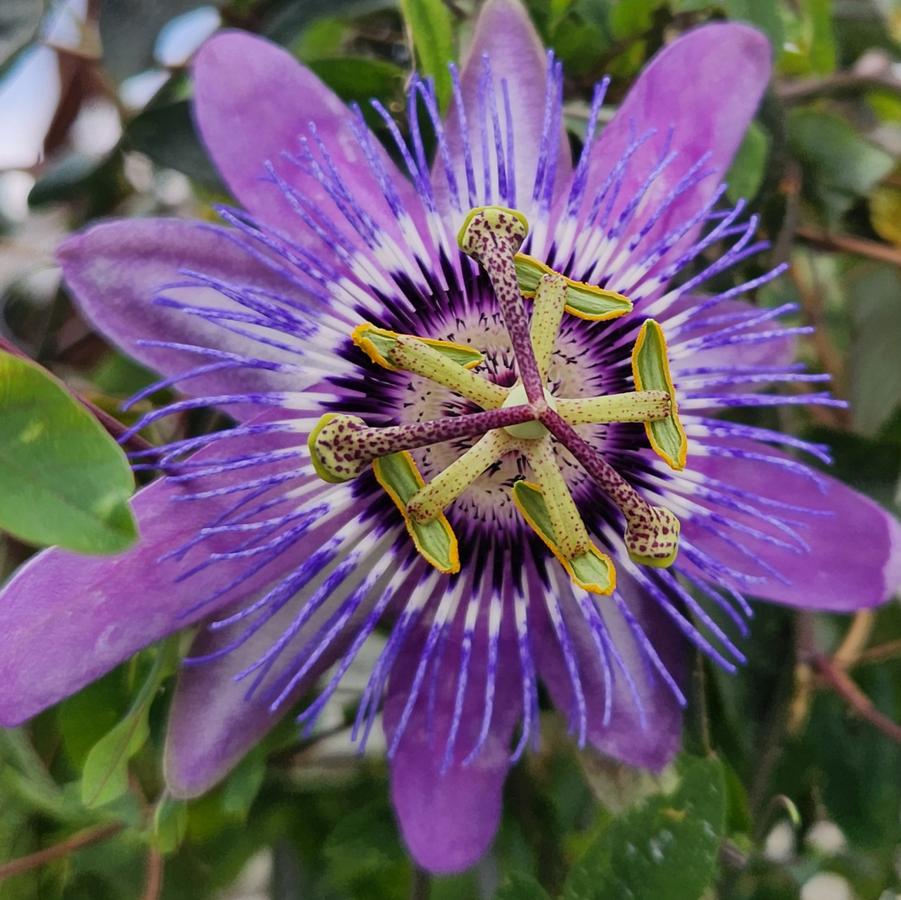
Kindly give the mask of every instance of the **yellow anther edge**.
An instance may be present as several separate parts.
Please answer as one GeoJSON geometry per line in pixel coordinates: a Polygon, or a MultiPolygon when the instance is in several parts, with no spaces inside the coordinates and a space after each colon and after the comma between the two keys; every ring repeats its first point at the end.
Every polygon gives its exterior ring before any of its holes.
{"type": "Polygon", "coordinates": [[[652,448],[670,467],[677,471],[684,470],[687,459],[687,437],[678,414],[678,407],[676,393],[669,366],[668,351],[665,334],[659,324],[654,319],[646,319],[641,328],[632,351],[631,364],[636,390],[645,390],[638,367],[637,360],[646,339],[649,328],[654,327],[660,340],[663,352],[662,359],[662,368],[667,390],[671,400],[671,415],[680,436],[679,453],[675,459],[658,443],[654,435],[651,421],[646,421],[643,425],[652,448]]]}
{"type": "MultiPolygon", "coordinates": [[[[593,315],[583,312],[569,305],[565,305],[565,310],[573,316],[590,321],[604,321],[618,318],[629,313],[632,309],[632,301],[626,296],[614,291],[607,290],[591,284],[574,280],[554,270],[545,263],[524,253],[517,253],[514,258],[527,260],[544,274],[551,274],[562,275],[568,285],[573,285],[579,289],[597,296],[611,298],[628,304],[628,308],[620,310],[611,310],[603,314],[593,315]]],[[[523,291],[521,295],[530,299],[534,297],[536,291],[523,291]]]]}
{"type": "Polygon", "coordinates": [[[318,421],[309,435],[307,441],[307,446],[310,453],[311,462],[315,471],[320,478],[329,483],[336,484],[343,483],[351,479],[338,478],[329,471],[322,461],[316,447],[316,443],[321,432],[328,423],[336,418],[340,414],[334,413],[325,413],[318,421]]]}
{"type": "MultiPolygon", "coordinates": [[[[457,574],[461,569],[458,540],[446,516],[442,514],[431,520],[439,523],[449,538],[450,550],[450,567],[445,566],[430,553],[421,543],[415,529],[416,522],[409,516],[405,504],[389,482],[382,475],[380,471],[379,459],[375,459],[372,465],[374,475],[377,481],[398,509],[403,517],[407,531],[420,555],[435,568],[444,574],[457,574]]],[[[407,451],[400,452],[407,459],[411,470],[420,488],[425,487],[425,482],[411,454],[407,451]]]]}
{"type": "Polygon", "coordinates": [[[469,354],[479,353],[479,357],[465,364],[460,364],[462,368],[472,369],[479,365],[484,359],[481,353],[470,346],[440,339],[425,338],[414,335],[404,335],[385,329],[379,328],[369,323],[362,323],[354,328],[351,334],[352,341],[359,348],[376,364],[391,371],[398,371],[398,367],[394,366],[383,357],[372,340],[366,336],[367,332],[375,331],[389,338],[397,339],[403,336],[419,341],[435,349],[446,348],[456,349],[469,354]]]}
{"type": "MultiPolygon", "coordinates": [[[[616,571],[612,561],[609,556],[601,552],[594,544],[590,544],[586,552],[591,554],[604,564],[607,570],[610,585],[608,589],[603,589],[595,583],[587,583],[582,581],[577,577],[569,560],[559,552],[559,548],[552,543],[523,505],[518,498],[515,491],[511,491],[513,502],[527,523],[561,564],[575,584],[589,592],[603,596],[608,596],[616,590],[616,571]]],[[[539,484],[523,480],[522,484],[544,495],[544,492],[539,484]]]]}

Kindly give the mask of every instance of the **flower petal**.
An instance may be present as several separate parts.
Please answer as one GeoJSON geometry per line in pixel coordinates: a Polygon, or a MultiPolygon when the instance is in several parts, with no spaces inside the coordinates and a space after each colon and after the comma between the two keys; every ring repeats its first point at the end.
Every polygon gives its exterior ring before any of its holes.
{"type": "MultiPolygon", "coordinates": [[[[546,52],[526,10],[518,0],[489,0],[483,6],[477,20],[471,46],[461,73],[461,87],[467,127],[465,136],[461,129],[457,104],[452,102],[447,115],[445,132],[455,177],[462,196],[466,197],[465,142],[469,145],[477,190],[477,201],[486,202],[483,184],[483,133],[488,135],[490,165],[497,185],[495,142],[490,102],[480,101],[480,85],[485,69],[484,56],[488,58],[494,85],[494,100],[500,127],[506,143],[506,121],[502,83],[507,82],[512,120],[516,201],[508,204],[529,210],[538,169],[544,131],[547,84],[547,63],[546,52]]],[[[558,188],[569,180],[572,169],[569,145],[561,125],[552,123],[549,133],[549,164],[556,167],[554,185],[558,188]]],[[[443,209],[447,207],[447,181],[438,158],[435,164],[434,185],[443,209]]],[[[555,91],[550,99],[554,108],[559,104],[555,91]]]]}
{"type": "MultiPolygon", "coordinates": [[[[643,720],[623,672],[613,661],[609,649],[606,654],[613,672],[613,695],[609,721],[605,724],[605,703],[609,682],[590,628],[573,590],[561,582],[558,597],[564,621],[571,643],[586,706],[588,740],[601,752],[629,765],[660,771],[680,749],[682,719],[681,708],[672,691],[655,671],[611,598],[598,598],[580,591],[579,595],[595,606],[611,639],[630,674],[643,710],[643,720]]],[[[538,671],[556,707],[564,713],[575,731],[578,727],[578,704],[572,678],[560,643],[546,611],[537,607],[530,610],[530,630],[534,640],[538,671]]],[[[620,565],[617,569],[617,591],[659,655],[664,666],[677,681],[681,680],[686,644],[669,620],[653,605],[620,565]]]]}
{"type": "MultiPolygon", "coordinates": [[[[302,356],[236,333],[211,320],[154,302],[160,293],[177,301],[207,308],[247,313],[247,309],[211,287],[200,286],[167,288],[186,281],[186,272],[195,272],[226,283],[237,289],[259,289],[308,307],[309,299],[287,278],[272,271],[230,240],[226,231],[179,219],[138,219],[103,223],[69,239],[57,250],[67,284],[90,322],[131,356],[165,375],[176,375],[211,361],[193,352],[142,346],[138,341],[151,340],[180,343],[239,354],[252,359],[296,365],[302,362],[302,356]]],[[[318,376],[303,377],[293,370],[289,375],[257,366],[231,367],[179,383],[179,389],[197,396],[303,388],[318,376]]],[[[309,328],[317,328],[315,321],[310,320],[309,328]]]]}
{"type": "MultiPolygon", "coordinates": [[[[750,594],[792,606],[842,612],[879,605],[901,588],[901,523],[878,504],[833,478],[818,472],[815,481],[799,472],[800,463],[762,444],[729,442],[738,458],[699,455],[691,457],[690,467],[743,492],[745,502],[759,507],[765,516],[780,514],[781,510],[763,506],[761,501],[772,500],[811,509],[813,513],[790,511],[782,513],[787,519],[797,520],[796,533],[810,548],[808,553],[796,553],[760,539],[741,534],[732,534],[718,526],[704,530],[695,516],[682,522],[684,535],[708,554],[741,571],[764,576],[764,580],[744,588],[750,594]],[[755,567],[755,559],[773,568],[786,582],[755,567]],[[745,546],[744,555],[727,542],[727,534],[745,546]],[[772,463],[748,455],[753,453],[768,456],[772,463]],[[789,460],[792,469],[777,464],[789,460]]],[[[728,517],[784,540],[786,536],[767,523],[738,512],[720,510],[728,517]]],[[[728,445],[708,440],[707,444],[720,448],[728,445]]]]}
{"type": "MultiPolygon", "coordinates": [[[[326,218],[340,224],[352,241],[357,237],[347,230],[345,219],[318,177],[285,158],[285,153],[297,158],[302,152],[301,138],[310,140],[315,151],[317,137],[325,144],[348,193],[380,226],[393,228],[394,217],[365,158],[352,126],[352,114],[335,94],[285,50],[264,39],[238,31],[222,31],[204,44],[194,60],[195,113],[203,140],[224,179],[242,206],[270,227],[332,252],[334,248],[317,240],[299,216],[281,188],[268,177],[264,164],[270,163],[301,198],[319,208],[326,218]]],[[[422,209],[417,196],[376,140],[372,147],[400,197],[402,205],[409,210],[422,209]]]]}
{"type": "MultiPolygon", "coordinates": [[[[585,188],[576,218],[581,220],[590,209],[595,195],[629,147],[650,129],[656,132],[632,154],[608,222],[614,223],[665,154],[668,129],[673,128],[672,148],[679,156],[660,172],[641,200],[640,210],[618,237],[625,244],[690,169],[708,151],[711,156],[703,168],[717,171],[689,188],[670,204],[643,242],[646,247],[704,206],[724,177],[755,111],[770,77],[771,53],[768,39],[752,27],[731,23],[718,23],[700,27],[679,38],[655,56],[636,81],[611,122],[604,129],[592,149],[585,188]]],[[[671,259],[697,234],[697,229],[683,237],[664,259],[671,259]]],[[[575,277],[580,277],[579,269],[590,268],[594,260],[579,260],[575,266],[575,277]]]]}
{"type": "MultiPolygon", "coordinates": [[[[234,549],[236,536],[222,535],[193,546],[182,559],[161,560],[162,555],[183,545],[232,504],[214,500],[173,503],[173,498],[187,490],[164,477],[138,492],[132,502],[142,534],[138,543],[126,553],[111,557],[88,557],[55,548],[37,554],[21,567],[0,593],[0,629],[4,636],[4,652],[0,658],[0,723],[16,725],[84,686],[151,642],[255,591],[308,557],[318,538],[315,528],[275,560],[207,606],[191,611],[201,599],[228,585],[248,568],[246,560],[224,560],[213,563],[180,583],[177,577],[208,558],[211,552],[234,549]]],[[[249,439],[231,439],[229,449],[234,452],[258,452],[285,446],[284,436],[256,435],[249,439]]],[[[246,469],[216,477],[216,487],[246,480],[246,469]]],[[[208,450],[192,458],[216,460],[216,451],[208,450]]]]}
{"type": "MultiPolygon", "coordinates": [[[[184,667],[179,675],[169,715],[164,762],[166,784],[172,795],[181,798],[192,798],[205,792],[225,776],[241,759],[292,707],[294,703],[314,686],[319,676],[331,666],[353,640],[356,631],[350,626],[331,644],[329,649],[292,690],[291,696],[273,712],[269,709],[271,699],[266,690],[274,686],[280,672],[270,673],[252,693],[247,695],[254,676],[236,681],[236,675],[259,660],[283,635],[298,613],[303,599],[300,593],[247,641],[220,658],[184,667]]],[[[318,611],[285,648],[284,655],[289,659],[302,650],[337,607],[337,601],[331,601],[318,611]]],[[[233,630],[203,631],[193,643],[189,656],[200,657],[215,653],[234,641],[240,632],[233,630]]],[[[317,542],[327,538],[320,530],[317,534],[317,542]]],[[[307,542],[305,546],[308,553],[316,549],[307,542]]]]}
{"type": "MultiPolygon", "coordinates": [[[[406,844],[417,864],[435,873],[450,873],[464,870],[475,863],[486,851],[496,832],[500,818],[502,786],[510,765],[510,740],[522,710],[520,671],[515,641],[502,634],[497,661],[493,715],[488,736],[478,755],[468,765],[461,762],[479,738],[484,710],[485,683],[488,673],[486,627],[476,627],[452,764],[442,773],[446,744],[454,716],[465,603],[461,607],[436,673],[430,668],[390,767],[392,800],[406,844]],[[433,717],[429,720],[429,681],[436,685],[433,717]]],[[[389,747],[404,710],[426,638],[425,628],[408,639],[391,671],[383,717],[389,747]]]]}

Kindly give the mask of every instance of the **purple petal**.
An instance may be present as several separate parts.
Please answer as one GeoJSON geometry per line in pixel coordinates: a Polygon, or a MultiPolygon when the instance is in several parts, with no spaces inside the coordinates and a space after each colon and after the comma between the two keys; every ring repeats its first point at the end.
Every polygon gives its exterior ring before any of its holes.
{"type": "MultiPolygon", "coordinates": [[[[271,163],[291,188],[335,222],[344,220],[320,180],[284,158],[284,154],[300,156],[302,136],[315,145],[311,125],[326,146],[349,194],[381,225],[389,228],[394,218],[368,165],[352,126],[353,116],[337,96],[285,50],[264,39],[236,31],[224,31],[207,41],[194,59],[195,113],[203,140],[220,172],[240,204],[267,225],[308,242],[316,240],[303,224],[281,188],[269,179],[264,164],[271,163]]],[[[372,145],[407,210],[422,209],[416,195],[376,140],[372,145]]],[[[332,249],[318,243],[318,249],[332,249]]]]}
{"type": "MultiPolygon", "coordinates": [[[[606,693],[610,686],[591,628],[573,591],[567,588],[558,595],[574,655],[587,713],[587,739],[601,752],[625,764],[660,771],[680,749],[682,717],[680,705],[673,692],[655,670],[611,598],[578,593],[598,609],[605,628],[633,681],[634,693],[622,669],[615,662],[608,648],[606,654],[613,677],[613,696],[608,719],[605,724],[606,693]]],[[[617,591],[674,679],[681,681],[686,645],[665,615],[647,598],[622,567],[617,566],[617,591]]],[[[564,713],[570,723],[577,723],[578,712],[573,680],[560,645],[546,611],[536,606],[530,609],[530,623],[539,673],[556,707],[564,713]]]]}
{"type": "MultiPolygon", "coordinates": [[[[429,715],[429,689],[422,688],[391,765],[391,796],[406,844],[417,864],[435,873],[451,873],[469,868],[485,853],[496,832],[500,818],[502,786],[510,765],[510,740],[522,710],[520,671],[515,642],[502,636],[498,656],[493,714],[488,736],[478,755],[466,766],[462,761],[479,738],[483,716],[488,644],[484,627],[476,628],[453,760],[446,772],[441,772],[447,740],[454,719],[464,602],[439,663],[432,721],[429,715]]],[[[389,746],[404,709],[426,637],[424,629],[407,642],[392,669],[382,717],[389,746]]],[[[431,667],[425,677],[428,685],[433,676],[431,667]]]]}
{"type": "MultiPolygon", "coordinates": [[[[769,499],[817,511],[813,513],[791,511],[783,514],[798,521],[796,535],[810,547],[809,553],[795,553],[769,542],[744,535],[734,535],[750,552],[745,556],[724,540],[723,529],[704,530],[693,517],[682,523],[686,537],[714,557],[739,570],[765,576],[764,580],[744,588],[750,594],[792,606],[842,612],[878,605],[893,595],[901,585],[901,526],[896,518],[870,499],[825,474],[816,473],[816,482],[793,469],[745,456],[750,453],[767,455],[776,463],[790,458],[761,444],[731,442],[742,459],[717,456],[690,456],[690,467],[744,492],[747,504],[769,499]],[[755,558],[771,567],[784,578],[786,583],[754,566],[755,558]]],[[[725,515],[784,539],[785,535],[760,520],[729,511],[725,515]]],[[[765,514],[773,514],[773,508],[761,507],[765,514]]]]}
{"type": "MultiPolygon", "coordinates": [[[[249,697],[247,692],[254,680],[253,676],[236,681],[235,676],[256,662],[283,634],[298,613],[298,600],[288,604],[247,641],[220,658],[183,668],[179,676],[171,707],[167,732],[164,765],[167,786],[174,796],[181,798],[195,797],[205,792],[225,776],[241,759],[291,709],[294,702],[306,693],[352,641],[355,632],[350,627],[329,649],[292,691],[292,696],[273,713],[269,708],[271,699],[267,690],[279,675],[278,668],[269,674],[249,697]]],[[[189,656],[200,657],[214,653],[237,638],[233,630],[201,632],[192,646],[189,656]]],[[[285,658],[291,658],[303,648],[335,608],[334,602],[321,609],[285,648],[285,658]]],[[[306,551],[314,550],[307,542],[306,551]]]]}
{"type": "MultiPolygon", "coordinates": [[[[672,147],[679,156],[659,174],[641,202],[644,209],[653,210],[705,154],[711,154],[704,166],[717,171],[685,191],[670,205],[645,240],[648,245],[702,207],[725,176],[730,163],[753,116],[770,76],[771,56],[769,41],[759,32],[747,26],[731,23],[706,25],[684,35],[657,54],[640,75],[611,122],[604,129],[592,150],[585,193],[581,206],[583,216],[590,206],[592,199],[614,167],[634,141],[653,128],[656,132],[632,155],[610,222],[617,217],[664,154],[669,128],[673,129],[672,147]]],[[[625,242],[642,226],[645,217],[637,214],[620,237],[625,242]]],[[[690,243],[693,234],[689,232],[676,247],[690,243]]]]}
{"type": "MultiPolygon", "coordinates": [[[[516,204],[521,209],[529,209],[543,144],[547,85],[547,65],[546,52],[528,14],[519,0],[490,0],[481,8],[471,46],[461,73],[462,96],[466,119],[466,134],[461,131],[457,104],[452,102],[446,118],[446,136],[456,180],[462,196],[466,197],[466,178],[464,162],[464,142],[469,145],[476,184],[482,201],[483,165],[482,132],[488,130],[489,159],[494,159],[494,140],[491,110],[486,103],[485,120],[480,114],[479,93],[484,71],[483,57],[488,56],[494,84],[494,95],[501,131],[505,133],[506,127],[502,82],[506,81],[512,115],[516,204]]],[[[562,125],[554,123],[548,130],[548,167],[555,167],[556,175],[550,182],[558,187],[568,182],[572,169],[570,151],[562,125]]],[[[446,208],[447,183],[437,158],[434,177],[436,192],[446,208]]],[[[553,93],[552,108],[557,108],[557,95],[553,93]]]]}
{"type": "MultiPolygon", "coordinates": [[[[275,274],[229,240],[224,230],[203,227],[200,223],[174,219],[136,219],[103,223],[69,239],[57,250],[66,281],[85,316],[101,332],[131,356],[165,375],[175,375],[210,361],[206,357],[183,351],[143,346],[138,341],[151,340],[195,345],[266,361],[297,364],[299,356],[239,335],[209,320],[153,301],[160,292],[181,302],[210,308],[242,310],[239,305],[211,287],[163,288],[186,280],[183,271],[198,272],[238,287],[255,288],[300,301],[301,295],[286,278],[275,274]]],[[[288,379],[285,374],[253,366],[226,369],[179,383],[179,389],[197,396],[242,393],[303,387],[295,373],[288,379]]]]}
{"type": "MultiPolygon", "coordinates": [[[[4,650],[0,660],[0,723],[15,726],[91,682],[144,646],[256,590],[308,557],[316,534],[291,546],[283,555],[209,605],[188,613],[199,600],[226,586],[248,567],[241,559],[217,562],[179,583],[176,577],[207,558],[210,552],[232,549],[235,539],[227,535],[194,546],[182,560],[159,560],[166,552],[180,547],[226,508],[223,501],[172,502],[187,489],[163,478],[137,493],[132,503],[142,532],[139,542],[127,552],[113,557],[89,557],[54,548],[38,554],[21,567],[0,594],[0,621],[4,650]]],[[[285,445],[284,438],[257,435],[250,439],[232,439],[229,449],[236,453],[274,449],[285,445]]],[[[217,477],[217,486],[246,480],[246,469],[217,477]]],[[[215,458],[216,454],[209,450],[193,458],[215,458]]]]}

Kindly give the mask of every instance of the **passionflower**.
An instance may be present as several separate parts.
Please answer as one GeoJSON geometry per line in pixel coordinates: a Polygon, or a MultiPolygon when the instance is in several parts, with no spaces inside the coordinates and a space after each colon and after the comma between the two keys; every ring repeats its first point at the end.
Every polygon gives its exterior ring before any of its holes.
{"type": "Polygon", "coordinates": [[[394,806],[413,857],[434,872],[463,869],[483,855],[498,825],[503,777],[537,735],[539,681],[569,723],[575,739],[628,764],[660,770],[679,746],[684,655],[693,645],[729,672],[740,662],[752,597],[807,608],[846,611],[882,603],[901,579],[899,527],[880,507],[795,458],[829,459],[824,447],[719,415],[734,408],[837,402],[792,359],[793,339],[808,329],[781,323],[790,306],[762,309],[740,299],[781,272],[780,268],[741,283],[730,270],[765,247],[743,205],[724,207],[722,178],[769,80],[768,41],[745,25],[711,24],[677,39],[651,62],[607,126],[597,126],[607,82],[597,85],[581,151],[573,162],[562,120],[562,73],[515,0],[489,0],[443,119],[431,83],[412,78],[405,130],[376,102],[391,152],[369,132],[359,109],[349,109],[286,52],[254,36],[224,31],[202,47],[194,67],[196,117],[204,142],[242,208],[220,207],[221,224],[149,219],[102,223],[65,242],[59,254],[68,285],[88,319],[113,342],[166,377],[136,399],[168,386],[187,396],[141,417],[133,428],[197,407],[221,406],[236,424],[137,454],[135,465],[164,473],[133,499],[143,536],[135,549],[111,559],[84,558],[54,548],[36,556],[8,583],[0,600],[0,718],[7,726],[25,721],[167,633],[200,624],[171,705],[165,764],[168,789],[178,797],[193,797],[215,784],[274,723],[306,697],[298,720],[310,727],[375,629],[387,636],[356,711],[354,735],[364,743],[382,709],[394,806]]]}

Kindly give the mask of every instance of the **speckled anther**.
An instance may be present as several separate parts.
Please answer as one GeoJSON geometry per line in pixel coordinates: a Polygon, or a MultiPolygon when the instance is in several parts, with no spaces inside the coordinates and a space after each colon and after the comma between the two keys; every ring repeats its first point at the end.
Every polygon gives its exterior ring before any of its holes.
{"type": "Polygon", "coordinates": [[[369,465],[401,513],[413,542],[423,557],[444,574],[459,570],[458,545],[445,511],[484,474],[513,454],[534,480],[516,480],[512,490],[514,505],[579,587],[599,595],[613,592],[616,580],[612,561],[592,543],[561,464],[561,449],[570,453],[619,510],[625,521],[624,541],[632,561],[657,568],[671,565],[678,551],[679,522],[670,511],[650,505],[574,427],[611,423],[644,423],[651,448],[674,466],[684,464],[685,437],[678,420],[674,386],[670,377],[662,332],[652,320],[645,321],[632,358],[636,390],[603,396],[557,397],[551,388],[560,384],[559,372],[549,381],[550,370],[562,363],[577,368],[580,360],[557,353],[565,315],[600,320],[626,314],[632,307],[628,298],[595,286],[574,282],[519,251],[529,229],[522,213],[499,206],[471,210],[457,236],[462,251],[478,261],[490,280],[509,339],[519,378],[508,388],[477,371],[486,359],[477,346],[389,331],[364,322],[352,332],[352,342],[380,367],[409,373],[482,408],[478,411],[380,428],[369,427],[361,418],[333,413],[322,416],[307,441],[315,470],[326,481],[339,482],[358,477],[369,465]],[[463,447],[426,483],[410,450],[463,440],[463,447]],[[523,298],[533,300],[529,318],[523,298]]]}

